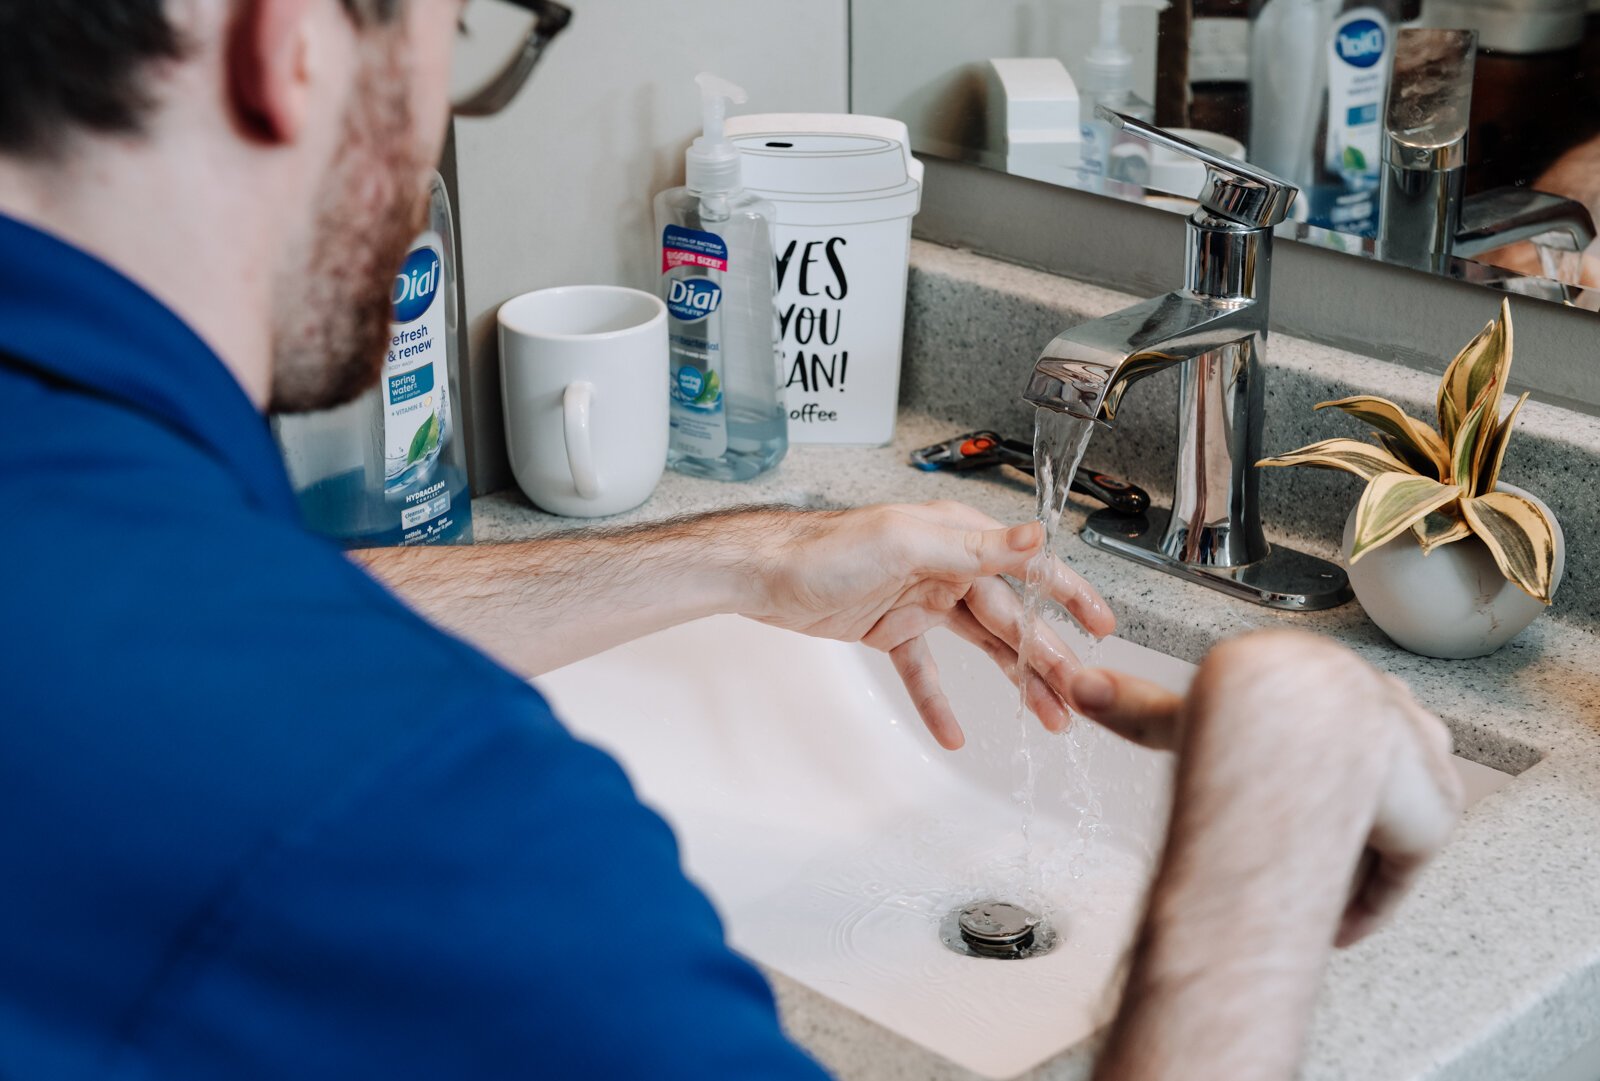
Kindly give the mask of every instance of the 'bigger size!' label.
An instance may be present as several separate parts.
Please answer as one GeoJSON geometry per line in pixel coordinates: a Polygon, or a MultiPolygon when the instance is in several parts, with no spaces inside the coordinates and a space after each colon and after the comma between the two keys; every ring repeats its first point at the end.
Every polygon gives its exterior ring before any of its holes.
{"type": "Polygon", "coordinates": [[[682,266],[726,272],[728,268],[728,253],[726,245],[722,238],[713,233],[669,224],[664,230],[662,242],[662,265],[660,270],[664,273],[682,266]]]}

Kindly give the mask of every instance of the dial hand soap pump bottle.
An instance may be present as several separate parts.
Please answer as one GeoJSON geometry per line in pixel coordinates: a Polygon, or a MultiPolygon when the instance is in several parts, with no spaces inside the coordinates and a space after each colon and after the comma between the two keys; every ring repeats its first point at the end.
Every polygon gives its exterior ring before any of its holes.
{"type": "Polygon", "coordinates": [[[704,129],[686,153],[686,185],[659,193],[654,206],[660,257],[660,290],[669,312],[671,432],[667,464],[682,473],[725,480],[747,480],[775,466],[787,451],[787,428],[777,350],[772,224],[776,213],[770,203],[742,189],[739,150],[725,138],[723,126],[728,104],[746,101],[743,89],[704,72],[696,80],[702,95],[704,129]]]}

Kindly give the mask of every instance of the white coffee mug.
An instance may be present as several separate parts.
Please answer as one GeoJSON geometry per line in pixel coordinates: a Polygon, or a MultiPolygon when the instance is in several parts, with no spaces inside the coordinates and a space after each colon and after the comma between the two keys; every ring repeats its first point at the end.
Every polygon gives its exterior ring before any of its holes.
{"type": "Polygon", "coordinates": [[[591,517],[616,514],[644,503],[657,485],[664,471],[669,433],[667,320],[664,302],[649,293],[621,287],[597,285],[556,287],[520,295],[501,305],[498,314],[503,410],[508,450],[514,476],[527,497],[543,510],[566,516],[591,517]]]}

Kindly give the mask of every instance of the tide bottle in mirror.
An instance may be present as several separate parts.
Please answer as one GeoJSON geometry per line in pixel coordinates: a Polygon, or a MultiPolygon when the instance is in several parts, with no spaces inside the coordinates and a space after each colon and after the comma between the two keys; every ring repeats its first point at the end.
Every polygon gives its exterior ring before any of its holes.
{"type": "Polygon", "coordinates": [[[667,305],[670,360],[670,432],[668,465],[681,473],[724,480],[746,480],[773,468],[787,453],[787,425],[777,347],[772,205],[742,188],[739,152],[723,133],[727,106],[745,101],[743,89],[704,72],[696,80],[702,95],[704,129],[686,153],[685,186],[662,191],[655,199],[661,297],[667,305]]]}
{"type": "Polygon", "coordinates": [[[442,178],[435,172],[430,189],[427,228],[414,241],[394,281],[392,322],[380,382],[349,403],[324,412],[277,416],[272,423],[308,528],[353,547],[472,543],[465,445],[458,418],[459,384],[456,332],[454,238],[447,193],[442,178]]]}
{"type": "Polygon", "coordinates": [[[1250,44],[1250,162],[1295,184],[1303,192],[1290,212],[1296,218],[1340,233],[1376,236],[1383,131],[1382,116],[1393,58],[1393,34],[1401,16],[1401,0],[1254,0],[1250,44]]]}

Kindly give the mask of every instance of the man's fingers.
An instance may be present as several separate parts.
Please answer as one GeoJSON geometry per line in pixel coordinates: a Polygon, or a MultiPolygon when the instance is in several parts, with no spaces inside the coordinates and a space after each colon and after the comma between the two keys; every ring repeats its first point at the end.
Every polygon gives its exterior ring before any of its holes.
{"type": "Polygon", "coordinates": [[[937,669],[924,638],[917,636],[891,649],[889,655],[918,712],[929,731],[940,746],[948,750],[958,750],[964,743],[964,736],[940,684],[937,669]]]}
{"type": "Polygon", "coordinates": [[[1335,947],[1344,948],[1353,945],[1388,923],[1425,865],[1426,860],[1392,860],[1370,849],[1361,861],[1362,876],[1344,913],[1335,940],[1335,947]]]}
{"type": "Polygon", "coordinates": [[[1085,632],[1098,639],[1114,633],[1116,626],[1115,616],[1102,596],[1089,582],[1058,559],[1051,559],[1046,562],[1048,578],[1045,584],[1047,594],[1060,604],[1085,632]]]}
{"type": "Polygon", "coordinates": [[[1003,523],[968,504],[952,500],[942,500],[923,503],[902,505],[901,510],[928,523],[963,529],[981,531],[1004,528],[1003,523]]]}
{"type": "Polygon", "coordinates": [[[1075,673],[1067,685],[1067,700],[1073,709],[1130,741],[1156,749],[1174,749],[1179,741],[1183,704],[1182,698],[1150,682],[1110,669],[1084,669],[1075,673]]]}
{"type": "MultiPolygon", "coordinates": [[[[947,621],[953,631],[985,652],[1007,677],[1015,681],[1018,658],[1016,651],[981,624],[963,605],[950,612],[947,621]]],[[[1036,672],[1029,671],[1026,686],[1028,707],[1049,732],[1062,732],[1070,725],[1071,716],[1062,700],[1036,672]]]]}
{"type": "Polygon", "coordinates": [[[874,649],[890,652],[903,643],[918,637],[942,622],[942,614],[918,604],[911,604],[891,609],[882,616],[861,639],[862,643],[874,649]]]}
{"type": "MultiPolygon", "coordinates": [[[[974,583],[966,598],[966,605],[984,626],[1015,650],[1020,649],[1024,617],[1022,600],[1010,585],[996,577],[974,583]]],[[[1030,665],[1059,696],[1064,697],[1072,675],[1082,667],[1081,662],[1044,619],[1034,620],[1030,629],[1029,653],[1030,665]]]]}
{"type": "MultiPolygon", "coordinates": [[[[1044,524],[1035,520],[1007,527],[965,504],[946,502],[904,507],[903,511],[936,528],[913,556],[923,572],[971,579],[1000,574],[1024,577],[1029,564],[1044,546],[1044,524]]],[[[1047,562],[1045,590],[1088,633],[1098,638],[1115,632],[1115,618],[1105,600],[1086,580],[1055,558],[1047,562]]]]}
{"type": "Polygon", "coordinates": [[[1395,881],[1403,870],[1422,867],[1442,849],[1454,832],[1466,801],[1463,785],[1451,759],[1452,740],[1445,724],[1418,704],[1405,683],[1392,676],[1381,676],[1388,697],[1389,711],[1402,739],[1411,744],[1410,753],[1394,755],[1369,843],[1378,853],[1384,881],[1395,881]]]}
{"type": "Polygon", "coordinates": [[[1013,526],[988,529],[971,529],[934,524],[906,535],[907,555],[914,575],[968,581],[999,574],[1021,575],[1043,543],[1042,523],[1032,521],[1013,526]]]}
{"type": "Polygon", "coordinates": [[[1034,671],[1030,670],[1026,678],[1025,692],[1028,709],[1036,716],[1047,731],[1057,734],[1064,731],[1071,725],[1071,714],[1059,695],[1034,671]]]}

